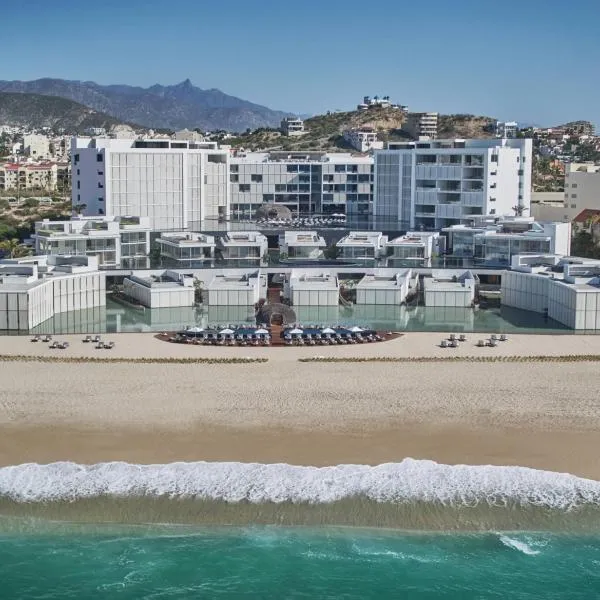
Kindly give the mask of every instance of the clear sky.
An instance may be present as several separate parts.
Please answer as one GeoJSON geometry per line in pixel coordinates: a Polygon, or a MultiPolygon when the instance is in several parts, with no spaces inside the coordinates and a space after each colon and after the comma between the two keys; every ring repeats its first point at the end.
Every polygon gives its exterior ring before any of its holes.
{"type": "Polygon", "coordinates": [[[28,79],[56,77],[145,86],[176,83],[188,78],[200,88],[214,88],[277,109],[308,113],[351,108],[365,95],[386,95],[411,109],[484,114],[503,119],[546,125],[584,118],[600,124],[600,0],[429,0],[425,2],[396,0],[220,0],[30,0],[23,2],[0,0],[2,62],[0,79],[28,79]]]}

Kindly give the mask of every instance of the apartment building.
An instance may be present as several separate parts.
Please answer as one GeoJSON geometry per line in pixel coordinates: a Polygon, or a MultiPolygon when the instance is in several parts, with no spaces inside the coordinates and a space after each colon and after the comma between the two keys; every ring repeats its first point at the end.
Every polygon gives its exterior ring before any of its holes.
{"type": "Polygon", "coordinates": [[[532,139],[492,139],[488,140],[438,140],[390,143],[387,150],[375,152],[375,171],[373,217],[377,227],[388,228],[438,230],[454,225],[470,222],[474,217],[485,215],[513,215],[517,206],[521,212],[529,209],[531,189],[532,139]]]}
{"type": "Polygon", "coordinates": [[[0,190],[10,191],[17,190],[53,192],[66,186],[69,178],[69,165],[65,163],[48,162],[26,163],[6,163],[0,164],[0,190]]]}
{"type": "Polygon", "coordinates": [[[600,165],[584,163],[571,163],[566,166],[565,176],[564,209],[568,209],[568,214],[575,216],[585,209],[592,209],[596,210],[600,209],[600,165]]]}
{"type": "Polygon", "coordinates": [[[23,137],[23,154],[35,160],[48,159],[51,157],[50,146],[50,141],[48,137],[44,135],[34,134],[25,134],[23,137]]]}
{"type": "Polygon", "coordinates": [[[298,152],[273,152],[269,153],[240,153],[230,160],[231,207],[232,219],[252,218],[260,204],[269,203],[286,206],[295,216],[302,215],[343,213],[350,215],[367,215],[371,213],[372,202],[373,158],[348,153],[298,152]]]}
{"type": "Polygon", "coordinates": [[[361,153],[368,152],[371,150],[382,149],[384,146],[383,141],[378,140],[377,132],[372,128],[363,127],[359,129],[350,129],[343,132],[343,139],[355,149],[361,153]]]}
{"type": "Polygon", "coordinates": [[[402,128],[414,138],[418,140],[422,138],[435,139],[437,138],[438,125],[438,112],[412,112],[407,114],[406,120],[402,127],[402,128]]]}
{"type": "Polygon", "coordinates": [[[229,214],[229,151],[216,148],[216,143],[194,142],[183,140],[156,139],[148,140],[90,138],[72,138],[72,202],[87,216],[121,216],[136,215],[148,218],[152,230],[177,230],[201,227],[201,222],[228,218],[229,214]]]}
{"type": "Polygon", "coordinates": [[[149,217],[93,217],[91,218],[79,218],[68,221],[51,221],[47,219],[35,223],[35,233],[31,236],[34,241],[36,254],[45,255],[96,256],[99,267],[104,269],[121,267],[130,268],[149,268],[150,236],[149,217]]]}
{"type": "Polygon", "coordinates": [[[302,135],[306,133],[303,120],[298,118],[292,117],[285,117],[281,122],[280,128],[283,135],[289,136],[293,136],[302,135]]]}

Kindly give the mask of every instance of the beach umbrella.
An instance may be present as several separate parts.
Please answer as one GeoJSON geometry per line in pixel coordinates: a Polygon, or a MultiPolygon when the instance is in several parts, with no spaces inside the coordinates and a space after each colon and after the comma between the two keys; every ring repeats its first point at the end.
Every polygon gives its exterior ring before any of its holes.
{"type": "Polygon", "coordinates": [[[349,330],[354,333],[359,333],[363,331],[363,329],[357,326],[354,326],[349,330]]]}
{"type": "Polygon", "coordinates": [[[322,330],[322,334],[329,334],[329,335],[337,333],[335,331],[335,330],[329,327],[326,328],[322,330]]]}
{"type": "Polygon", "coordinates": [[[263,328],[260,328],[255,331],[256,334],[264,335],[268,335],[269,333],[269,331],[263,328]]]}
{"type": "Polygon", "coordinates": [[[303,334],[303,330],[298,328],[295,328],[288,332],[292,335],[301,335],[303,334]]]}
{"type": "Polygon", "coordinates": [[[230,335],[234,333],[235,332],[231,329],[227,328],[223,329],[219,332],[222,335],[230,335]]]}

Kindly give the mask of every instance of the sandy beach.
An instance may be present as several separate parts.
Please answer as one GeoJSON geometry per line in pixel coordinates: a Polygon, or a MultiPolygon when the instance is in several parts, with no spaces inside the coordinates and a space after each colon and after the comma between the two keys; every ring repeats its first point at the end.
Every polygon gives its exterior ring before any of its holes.
{"type": "Polygon", "coordinates": [[[407,457],[432,459],[444,463],[519,465],[559,471],[600,479],[597,449],[600,439],[600,376],[597,362],[538,363],[300,363],[297,359],[312,356],[448,356],[515,355],[519,356],[600,354],[600,336],[514,336],[497,348],[475,348],[476,334],[455,351],[436,347],[443,335],[418,333],[380,344],[321,348],[223,348],[187,346],[162,342],[147,333],[104,336],[117,342],[114,351],[101,351],[81,342],[81,336],[60,336],[71,343],[66,351],[49,350],[46,344],[30,342],[28,337],[0,337],[0,355],[63,356],[145,357],[262,356],[269,362],[250,364],[213,364],[51,363],[19,360],[0,363],[0,465],[65,460],[88,463],[116,460],[143,463],[207,460],[250,461],[316,465],[397,462],[407,457]]]}

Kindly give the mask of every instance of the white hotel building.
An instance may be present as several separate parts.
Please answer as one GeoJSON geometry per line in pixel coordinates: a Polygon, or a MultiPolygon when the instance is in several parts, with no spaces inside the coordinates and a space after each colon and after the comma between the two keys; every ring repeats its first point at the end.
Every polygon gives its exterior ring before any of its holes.
{"type": "Polygon", "coordinates": [[[401,143],[390,143],[387,150],[375,152],[375,171],[373,217],[377,227],[389,228],[437,230],[471,221],[477,216],[514,214],[513,207],[522,206],[525,212],[529,209],[531,194],[532,139],[480,139],[474,140],[442,140],[401,143]]]}
{"type": "Polygon", "coordinates": [[[86,216],[126,216],[133,215],[149,218],[151,230],[178,230],[192,228],[204,220],[216,220],[229,217],[229,151],[218,149],[215,142],[198,142],[163,139],[141,140],[90,138],[73,138],[71,151],[72,169],[72,203],[86,216]]]}
{"type": "Polygon", "coordinates": [[[284,205],[297,215],[345,213],[349,215],[369,215],[372,208],[373,157],[347,153],[299,152],[282,152],[260,153],[239,153],[230,160],[231,214],[234,219],[250,218],[262,203],[272,203],[284,205]]]}

